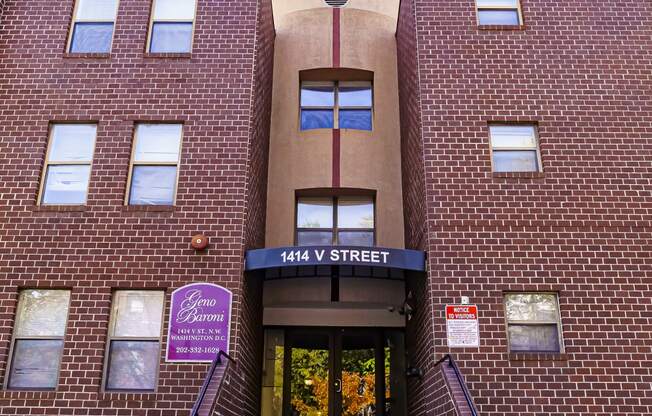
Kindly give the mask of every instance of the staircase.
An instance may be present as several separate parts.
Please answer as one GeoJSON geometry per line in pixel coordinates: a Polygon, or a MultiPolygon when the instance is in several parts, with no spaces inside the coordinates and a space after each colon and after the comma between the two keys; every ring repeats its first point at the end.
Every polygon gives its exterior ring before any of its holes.
{"type": "Polygon", "coordinates": [[[478,412],[458,366],[451,355],[447,354],[435,364],[435,367],[440,366],[441,368],[442,376],[446,382],[457,416],[479,416],[478,412]]]}
{"type": "Polygon", "coordinates": [[[194,405],[189,416],[212,416],[213,412],[221,391],[222,386],[225,381],[227,373],[230,367],[230,364],[235,362],[229,355],[220,350],[208,371],[204,382],[194,405]]]}

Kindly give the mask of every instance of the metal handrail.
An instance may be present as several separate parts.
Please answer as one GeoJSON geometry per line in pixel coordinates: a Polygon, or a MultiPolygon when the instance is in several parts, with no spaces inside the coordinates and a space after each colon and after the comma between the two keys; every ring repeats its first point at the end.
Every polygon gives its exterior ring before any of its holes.
{"type": "Polygon", "coordinates": [[[235,360],[222,350],[219,350],[216,356],[211,365],[201,388],[197,399],[191,411],[190,416],[198,416],[199,409],[203,403],[205,396],[213,376],[215,372],[218,367],[222,362],[222,356],[235,364],[235,360]]]}
{"type": "Polygon", "coordinates": [[[473,416],[479,416],[479,414],[473,403],[470,393],[463,378],[458,366],[453,358],[450,354],[447,354],[435,363],[435,367],[447,360],[448,360],[449,366],[452,367],[459,385],[460,385],[466,402],[473,416]]]}

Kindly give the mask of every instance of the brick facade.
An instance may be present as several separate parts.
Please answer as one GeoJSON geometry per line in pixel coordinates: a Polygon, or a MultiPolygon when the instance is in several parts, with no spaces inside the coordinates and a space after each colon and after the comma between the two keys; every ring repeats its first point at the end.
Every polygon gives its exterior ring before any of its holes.
{"type": "MultiPolygon", "coordinates": [[[[574,2],[521,0],[526,25],[516,29],[477,27],[473,0],[401,0],[397,34],[402,162],[406,247],[428,251],[428,276],[407,274],[414,314],[405,329],[409,366],[425,371],[423,378],[408,380],[409,415],[453,415],[453,403],[436,361],[449,351],[455,356],[481,415],[636,415],[652,413],[652,95],[651,85],[652,3],[641,1],[582,0],[574,2]],[[562,354],[512,354],[508,351],[503,294],[509,291],[547,291],[559,293],[564,349],[562,354]],[[491,173],[488,122],[529,122],[537,125],[544,173],[491,173]],[[443,305],[459,302],[463,295],[479,306],[481,348],[448,350],[443,305]]],[[[271,0],[199,2],[192,54],[158,55],[144,53],[151,5],[150,0],[123,0],[119,7],[111,55],[65,55],[74,1],[35,2],[0,0],[0,380],[5,380],[20,288],[65,288],[71,290],[71,303],[58,388],[52,392],[0,391],[0,415],[39,414],[186,416],[201,386],[207,365],[164,363],[164,344],[156,393],[108,393],[101,390],[112,290],[134,288],[166,290],[165,332],[171,291],[187,283],[210,280],[234,291],[230,355],[236,360],[217,407],[223,415],[256,415],[259,411],[262,351],[261,278],[243,275],[243,251],[264,246],[274,37],[271,0]],[[124,204],[134,126],[139,121],[183,122],[184,131],[177,199],[175,207],[131,207],[124,204]],[[93,121],[99,125],[86,207],[41,207],[36,204],[50,122],[93,121]],[[199,231],[211,239],[207,252],[190,248],[190,237],[199,231]]]]}
{"type": "MultiPolygon", "coordinates": [[[[443,306],[468,295],[480,310],[481,349],[453,350],[482,415],[635,415],[652,413],[652,318],[651,203],[651,140],[652,100],[649,86],[652,7],[646,2],[583,1],[571,3],[522,0],[525,24],[522,30],[478,30],[472,1],[403,0],[398,32],[399,48],[410,48],[409,33],[415,25],[425,164],[429,268],[427,299],[434,305],[434,360],[447,352],[443,306]],[[559,294],[565,353],[556,355],[509,355],[502,298],[504,291],[553,291],[559,294]],[[493,121],[538,123],[544,174],[491,174],[487,123],[493,121]]],[[[414,414],[434,414],[435,396],[420,403],[414,414]]],[[[403,131],[403,142],[414,143],[413,134],[403,131]]],[[[409,51],[399,52],[409,67],[409,51]]],[[[416,164],[416,159],[404,154],[402,158],[416,164]]]]}
{"type": "Polygon", "coordinates": [[[5,379],[18,290],[24,287],[51,287],[71,289],[72,301],[57,392],[0,391],[0,415],[33,414],[37,409],[44,414],[186,415],[203,381],[206,365],[166,364],[162,350],[157,393],[149,394],[102,393],[101,384],[112,289],[125,288],[159,288],[169,292],[188,282],[213,281],[234,291],[231,355],[250,365],[227,399],[240,410],[231,414],[255,414],[258,392],[249,386],[259,384],[258,365],[249,358],[258,355],[257,334],[247,322],[254,322],[248,286],[242,280],[242,260],[245,247],[261,245],[263,209],[265,158],[268,127],[268,98],[263,98],[261,109],[253,107],[253,98],[268,97],[272,31],[267,1],[199,2],[192,55],[157,56],[143,54],[151,3],[145,0],[121,1],[111,55],[76,57],[64,54],[74,1],[26,2],[9,0],[0,31],[0,180],[1,187],[0,258],[0,379],[5,379]],[[177,199],[175,208],[144,208],[123,206],[134,124],[138,121],[173,121],[185,123],[177,199]],[[87,206],[63,209],[35,206],[50,121],[97,121],[98,129],[87,206]],[[196,253],[190,246],[190,236],[200,231],[210,238],[209,250],[196,253]]]}
{"type": "MultiPolygon", "coordinates": [[[[254,72],[250,104],[250,136],[248,156],[245,234],[245,249],[264,248],[267,192],[267,174],[272,93],[272,81],[275,37],[271,1],[263,0],[258,3],[257,18],[254,72]]],[[[244,276],[241,289],[242,297],[241,316],[238,326],[239,353],[228,384],[219,400],[217,411],[222,415],[254,415],[259,413],[260,386],[263,350],[262,311],[262,279],[257,275],[244,276]]]]}

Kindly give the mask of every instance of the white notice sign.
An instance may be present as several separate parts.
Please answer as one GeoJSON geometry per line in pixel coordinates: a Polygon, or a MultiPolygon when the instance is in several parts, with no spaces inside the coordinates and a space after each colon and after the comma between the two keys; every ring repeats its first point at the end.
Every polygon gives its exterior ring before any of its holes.
{"type": "Polygon", "coordinates": [[[479,347],[480,342],[479,337],[478,311],[476,305],[446,305],[446,319],[448,347],[452,348],[459,347],[479,347]]]}

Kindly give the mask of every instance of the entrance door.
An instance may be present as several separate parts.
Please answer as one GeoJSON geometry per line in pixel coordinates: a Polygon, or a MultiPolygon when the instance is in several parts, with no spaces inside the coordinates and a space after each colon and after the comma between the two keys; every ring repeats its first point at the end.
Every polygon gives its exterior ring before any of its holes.
{"type": "MultiPolygon", "coordinates": [[[[404,362],[403,336],[400,331],[371,329],[300,329],[274,330],[275,348],[278,352],[280,334],[283,331],[282,386],[273,383],[269,374],[270,384],[282,391],[282,416],[350,416],[405,415],[404,362]]],[[[269,390],[269,404],[273,408],[273,390],[269,390]]],[[[267,413],[263,405],[263,414],[277,414],[274,410],[267,413]]],[[[269,356],[279,357],[279,352],[269,356]]],[[[275,373],[279,374],[277,361],[275,373]]]]}

